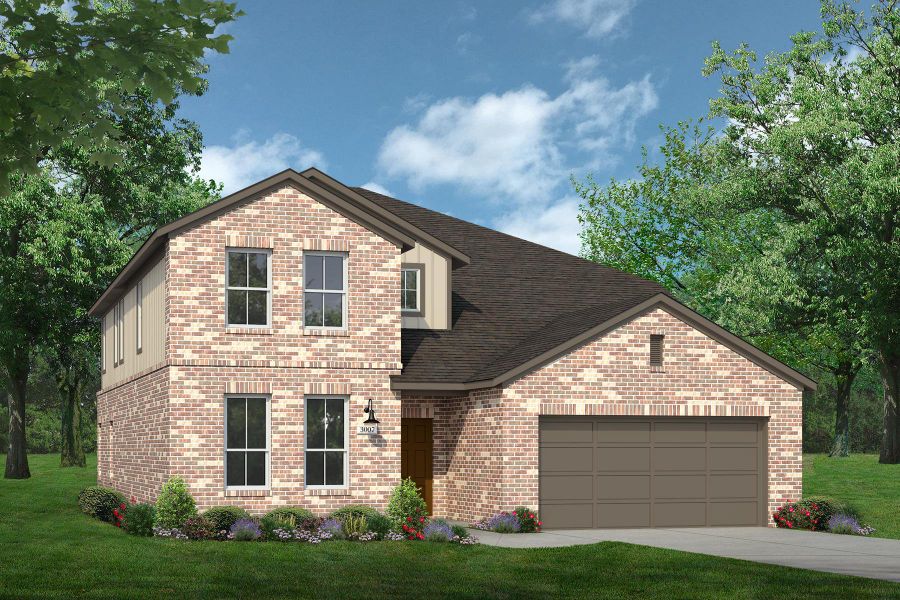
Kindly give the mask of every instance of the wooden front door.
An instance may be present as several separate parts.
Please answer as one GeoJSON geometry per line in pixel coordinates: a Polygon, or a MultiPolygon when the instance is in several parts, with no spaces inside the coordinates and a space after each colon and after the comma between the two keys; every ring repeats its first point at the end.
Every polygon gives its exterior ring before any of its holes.
{"type": "Polygon", "coordinates": [[[401,420],[401,475],[403,479],[410,478],[416,483],[427,505],[429,515],[433,511],[432,495],[433,475],[432,470],[433,444],[432,419],[406,418],[401,420]]]}

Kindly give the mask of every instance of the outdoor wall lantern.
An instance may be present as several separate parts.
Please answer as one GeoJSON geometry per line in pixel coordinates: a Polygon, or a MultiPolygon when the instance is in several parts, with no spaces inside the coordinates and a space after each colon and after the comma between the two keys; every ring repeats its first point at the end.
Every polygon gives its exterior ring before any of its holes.
{"type": "Polygon", "coordinates": [[[363,409],[365,414],[366,412],[369,416],[364,422],[364,424],[371,425],[376,425],[380,423],[375,416],[375,411],[373,407],[373,400],[369,397],[367,407],[363,409]]]}

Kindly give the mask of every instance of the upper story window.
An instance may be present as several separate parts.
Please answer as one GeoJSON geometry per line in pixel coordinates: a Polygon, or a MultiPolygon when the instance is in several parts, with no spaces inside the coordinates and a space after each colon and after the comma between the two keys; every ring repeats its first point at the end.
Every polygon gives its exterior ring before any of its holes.
{"type": "Polygon", "coordinates": [[[228,325],[247,326],[266,326],[270,325],[271,299],[271,254],[268,250],[232,249],[227,251],[226,272],[226,321],[228,325]]]}
{"type": "Polygon", "coordinates": [[[401,309],[405,312],[421,312],[422,280],[422,269],[417,267],[409,267],[401,269],[401,309]]]}
{"type": "Polygon", "coordinates": [[[142,351],[143,308],[143,279],[136,284],[136,323],[135,327],[136,339],[136,351],[139,355],[142,351]]]}
{"type": "Polygon", "coordinates": [[[124,343],[125,337],[124,316],[125,314],[124,299],[120,299],[116,304],[114,310],[114,367],[124,363],[124,343]]]}
{"type": "Polygon", "coordinates": [[[310,252],[304,254],[303,272],[304,276],[304,326],[308,328],[342,328],[346,327],[347,311],[347,274],[346,269],[347,255],[343,253],[326,252],[310,252]]]}

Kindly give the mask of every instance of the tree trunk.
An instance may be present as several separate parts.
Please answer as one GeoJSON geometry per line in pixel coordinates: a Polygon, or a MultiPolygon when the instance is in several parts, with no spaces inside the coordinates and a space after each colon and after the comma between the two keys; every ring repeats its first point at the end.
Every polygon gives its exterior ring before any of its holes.
{"type": "Polygon", "coordinates": [[[75,370],[67,367],[58,378],[58,388],[62,409],[61,438],[61,448],[60,467],[84,467],[86,463],[81,434],[81,407],[80,403],[82,387],[80,379],[75,370]]]}
{"type": "Polygon", "coordinates": [[[10,364],[6,364],[9,377],[10,391],[8,395],[9,401],[9,448],[6,461],[4,477],[8,479],[23,479],[31,477],[28,463],[25,424],[25,410],[28,378],[30,369],[29,360],[15,360],[10,364]]]}
{"type": "Polygon", "coordinates": [[[829,454],[832,457],[849,457],[850,451],[849,437],[850,433],[849,418],[849,405],[852,386],[858,371],[851,362],[839,366],[834,372],[836,382],[835,397],[835,430],[832,448],[829,454]]]}
{"type": "Polygon", "coordinates": [[[880,369],[884,391],[884,414],[882,446],[879,459],[879,463],[893,464],[900,463],[900,409],[900,367],[900,348],[893,345],[886,345],[879,353],[880,369]]]}

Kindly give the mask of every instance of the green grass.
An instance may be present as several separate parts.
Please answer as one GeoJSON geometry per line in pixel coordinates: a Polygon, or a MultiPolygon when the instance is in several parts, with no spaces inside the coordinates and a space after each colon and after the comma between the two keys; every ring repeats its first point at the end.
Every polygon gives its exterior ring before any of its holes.
{"type": "Polygon", "coordinates": [[[898,598],[899,584],[616,543],[557,549],[520,550],[424,543],[368,543],[333,542],[315,546],[297,544],[192,542],[132,537],[111,526],[80,514],[75,501],[79,489],[94,482],[94,457],[88,469],[58,469],[58,456],[31,456],[31,480],[0,480],[0,598],[230,598],[317,597],[333,599],[398,597],[455,598],[771,598],[898,598]]]}
{"type": "Polygon", "coordinates": [[[878,463],[878,455],[863,454],[840,458],[831,458],[823,454],[804,454],[804,495],[832,498],[846,504],[859,514],[864,524],[875,527],[876,531],[873,536],[900,539],[900,464],[887,465],[878,463]]]}

